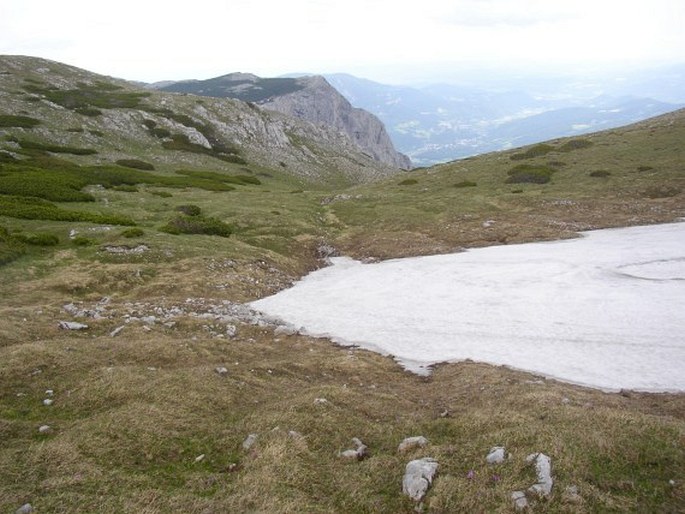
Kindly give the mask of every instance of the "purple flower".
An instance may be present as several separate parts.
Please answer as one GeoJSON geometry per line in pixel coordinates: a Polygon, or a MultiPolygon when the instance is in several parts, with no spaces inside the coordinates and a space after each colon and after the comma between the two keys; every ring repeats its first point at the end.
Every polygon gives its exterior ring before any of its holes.
{"type": "Polygon", "coordinates": [[[466,475],[467,479],[473,479],[475,476],[475,471],[473,470],[469,470],[466,475]]]}

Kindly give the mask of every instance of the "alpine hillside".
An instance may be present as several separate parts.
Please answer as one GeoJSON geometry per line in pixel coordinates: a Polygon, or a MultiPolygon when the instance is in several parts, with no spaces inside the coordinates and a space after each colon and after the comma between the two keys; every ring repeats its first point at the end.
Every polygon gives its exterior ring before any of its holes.
{"type": "Polygon", "coordinates": [[[316,126],[291,116],[258,107],[252,103],[226,98],[203,98],[146,89],[125,81],[103,76],[59,63],[33,57],[1,56],[0,61],[0,93],[2,100],[2,114],[8,116],[27,116],[36,122],[15,125],[9,135],[6,130],[13,124],[7,121],[1,129],[6,136],[0,147],[9,152],[41,143],[52,145],[54,150],[78,163],[109,164],[118,161],[142,158],[156,169],[186,168],[237,169],[249,165],[271,168],[314,182],[347,184],[367,181],[399,172],[397,167],[384,164],[364,153],[348,137],[325,125],[316,126]]]}
{"type": "Polygon", "coordinates": [[[186,93],[211,97],[234,98],[255,103],[263,108],[276,111],[308,121],[319,127],[330,127],[348,136],[353,143],[363,152],[377,161],[392,167],[404,169],[411,169],[411,162],[408,157],[396,151],[390,138],[383,124],[376,116],[361,108],[356,108],[321,76],[290,78],[261,78],[251,74],[241,73],[234,73],[206,80],[192,80],[177,82],[162,82],[150,86],[163,91],[186,93]]]}

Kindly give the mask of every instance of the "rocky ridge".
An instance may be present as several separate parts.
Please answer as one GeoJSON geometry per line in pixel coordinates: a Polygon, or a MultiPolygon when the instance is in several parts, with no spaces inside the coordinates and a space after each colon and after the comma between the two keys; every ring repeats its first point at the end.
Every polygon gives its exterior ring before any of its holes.
{"type": "Polygon", "coordinates": [[[374,115],[365,110],[356,108],[321,76],[265,79],[247,73],[234,73],[207,80],[195,80],[170,83],[166,82],[151,85],[163,91],[187,93],[206,96],[234,98],[252,102],[265,109],[282,113],[311,123],[319,129],[332,129],[348,137],[353,144],[376,161],[395,168],[410,169],[412,165],[410,160],[407,156],[396,151],[383,123],[374,115]]]}

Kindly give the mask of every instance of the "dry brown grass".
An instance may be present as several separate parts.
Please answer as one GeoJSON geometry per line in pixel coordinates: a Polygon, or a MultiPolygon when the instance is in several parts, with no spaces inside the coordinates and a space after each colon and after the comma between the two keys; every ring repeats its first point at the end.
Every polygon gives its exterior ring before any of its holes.
{"type": "Polygon", "coordinates": [[[387,357],[301,336],[274,337],[271,329],[242,325],[235,340],[208,336],[196,319],[181,319],[173,329],[156,325],[149,331],[131,322],[117,338],[108,336],[114,320],[89,321],[92,329],[83,333],[58,331],[53,313],[23,321],[32,339],[7,341],[0,350],[1,410],[0,509],[11,510],[28,501],[42,512],[412,512],[413,504],[401,495],[401,479],[406,461],[427,454],[440,460],[439,475],[424,504],[432,512],[510,512],[510,491],[527,488],[536,480],[532,469],[524,464],[525,455],[541,450],[552,457],[556,485],[552,500],[535,505],[538,512],[650,511],[656,508],[675,512],[682,503],[682,485],[667,485],[682,473],[685,395],[610,394],[551,381],[507,369],[469,362],[439,366],[428,379],[404,372],[387,357]],[[361,462],[343,461],[337,453],[352,446],[351,437],[358,437],[370,447],[371,457],[361,462]],[[430,441],[430,447],[398,456],[397,444],[410,435],[425,435],[430,441]],[[484,464],[490,446],[503,444],[513,456],[497,469],[484,464]],[[570,505],[562,493],[567,485],[578,485],[583,503],[570,505]],[[244,452],[240,445],[249,432],[260,435],[253,449],[244,452]],[[41,404],[46,389],[55,389],[55,403],[49,408],[41,404]],[[51,435],[38,435],[37,428],[44,423],[54,427],[51,435]],[[222,364],[230,370],[223,378],[213,370],[222,364]],[[476,471],[473,480],[465,477],[469,470],[476,471]]]}
{"type": "MultiPolygon", "coordinates": [[[[189,315],[189,308],[170,326],[123,321],[126,313],[146,315],[195,299],[198,311],[226,300],[245,302],[275,292],[318,265],[315,248],[323,239],[356,256],[392,257],[451,251],[455,248],[574,236],[578,229],[666,221],[683,214],[683,192],[665,196],[659,192],[683,188],[681,122],[658,145],[631,130],[613,132],[592,147],[563,155],[569,164],[554,175],[552,183],[515,193],[503,181],[509,161],[505,153],[419,172],[417,185],[392,189],[386,185],[364,186],[349,199],[321,206],[322,192],[293,193],[275,183],[273,192],[254,190],[230,198],[195,190],[176,194],[176,202],[193,203],[223,219],[235,220],[239,230],[231,239],[165,235],[154,229],[165,217],[166,201],[144,193],[120,193],[112,198],[143,223],[151,253],[140,257],[107,256],[95,248],[73,249],[65,243],[55,251],[24,257],[0,269],[0,511],[12,512],[28,501],[40,512],[62,513],[383,512],[412,512],[416,506],[401,494],[401,479],[408,460],[428,455],[439,460],[439,473],[423,505],[427,512],[512,512],[510,492],[528,488],[535,480],[534,470],[523,462],[527,454],[542,451],[551,457],[556,482],[551,499],[534,503],[534,512],[685,512],[685,394],[608,393],[557,382],[510,369],[469,362],[437,366],[430,378],[407,373],[387,357],[302,336],[275,336],[271,329],[238,323],[236,338],[217,337],[219,322],[189,315]],[[57,321],[71,318],[62,308],[69,301],[89,309],[105,296],[112,297],[103,320],[86,319],[87,332],[58,330],[57,321]],[[343,461],[338,453],[351,447],[354,436],[369,446],[371,457],[360,462],[343,461]],[[429,447],[398,456],[397,446],[405,437],[424,434],[430,441],[429,447]],[[496,469],[484,463],[489,448],[503,444],[512,457],[496,469]],[[260,436],[248,452],[240,445],[250,432],[260,436]],[[449,185],[463,179],[475,180],[478,187],[454,188],[449,185]],[[581,499],[575,503],[563,491],[577,485],[581,499]],[[599,179],[588,176],[593,169],[608,169],[612,175],[599,179]],[[43,406],[46,389],[54,389],[54,405],[43,406]],[[43,423],[53,427],[49,435],[37,433],[43,423]],[[215,373],[217,365],[229,368],[226,377],[215,373]],[[114,338],[109,332],[124,324],[124,330],[114,338]],[[637,171],[640,164],[652,164],[651,170],[637,171]]],[[[13,228],[36,231],[37,223],[2,220],[13,228]]],[[[64,235],[70,227],[57,223],[46,228],[64,235]]],[[[120,242],[115,234],[104,234],[98,243],[120,242]]]]}

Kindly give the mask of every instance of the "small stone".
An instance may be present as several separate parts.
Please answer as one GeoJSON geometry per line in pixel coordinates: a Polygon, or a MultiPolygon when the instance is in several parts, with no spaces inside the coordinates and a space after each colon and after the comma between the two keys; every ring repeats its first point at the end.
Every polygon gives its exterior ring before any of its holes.
{"type": "Polygon", "coordinates": [[[446,418],[450,416],[450,414],[449,410],[445,409],[438,415],[442,418],[446,418]]]}
{"type": "Polygon", "coordinates": [[[29,503],[22,505],[20,508],[15,511],[15,514],[30,514],[34,512],[34,510],[31,504],[29,503]]]}
{"type": "Polygon", "coordinates": [[[43,403],[45,406],[49,406],[53,404],[54,402],[54,400],[50,399],[45,399],[44,398],[43,403]]]}
{"type": "Polygon", "coordinates": [[[565,397],[563,399],[562,397],[561,403],[567,405],[571,403],[571,400],[569,398],[565,397]]]}
{"type": "Polygon", "coordinates": [[[325,398],[315,398],[314,400],[314,404],[318,405],[327,404],[328,402],[329,401],[325,398]]]}
{"type": "Polygon", "coordinates": [[[245,450],[249,450],[255,443],[257,439],[257,434],[249,434],[242,444],[242,448],[245,450]]]}
{"type": "Polygon", "coordinates": [[[340,454],[341,457],[349,459],[355,459],[360,461],[365,459],[369,455],[368,448],[359,438],[355,437],[351,439],[356,448],[357,449],[349,449],[342,452],[340,454]]]}
{"type": "Polygon", "coordinates": [[[349,449],[340,453],[340,457],[347,459],[354,460],[358,460],[358,455],[357,450],[349,449]]]}
{"type": "Polygon", "coordinates": [[[194,459],[195,464],[196,463],[198,463],[204,460],[205,456],[205,454],[202,454],[198,456],[194,459]]]}
{"type": "Polygon", "coordinates": [[[675,480],[671,479],[669,479],[669,482],[668,482],[670,486],[674,487],[676,484],[675,480]]]}
{"type": "Polygon", "coordinates": [[[578,492],[578,487],[574,485],[570,485],[565,488],[562,498],[565,503],[577,504],[582,502],[582,498],[578,492]]]}
{"type": "Polygon", "coordinates": [[[60,329],[69,330],[84,330],[89,328],[88,325],[76,322],[60,321],[59,321],[58,325],[60,329]]]}
{"type": "Polygon", "coordinates": [[[304,436],[300,433],[296,431],[290,430],[288,433],[289,436],[294,439],[302,439],[303,437],[304,436]]]}
{"type": "Polygon", "coordinates": [[[411,461],[407,464],[402,484],[403,493],[408,496],[417,503],[423,499],[431,485],[438,468],[438,462],[432,458],[424,458],[411,461]]]}
{"type": "Polygon", "coordinates": [[[52,432],[52,428],[48,425],[43,425],[38,428],[38,432],[41,434],[48,434],[52,432]]]}
{"type": "Polygon", "coordinates": [[[124,328],[124,325],[123,325],[116,328],[109,333],[110,337],[115,337],[121,333],[124,328]]]}
{"type": "Polygon", "coordinates": [[[487,464],[500,464],[504,462],[506,458],[506,453],[505,448],[500,446],[492,447],[486,458],[487,464]]]}
{"type": "Polygon", "coordinates": [[[48,396],[53,396],[54,392],[54,390],[50,389],[49,389],[45,391],[45,394],[48,396]]]}
{"type": "Polygon", "coordinates": [[[225,376],[228,375],[229,372],[227,368],[223,366],[219,366],[215,368],[215,372],[219,375],[221,376],[225,376]]]}
{"type": "Polygon", "coordinates": [[[401,453],[418,448],[422,448],[428,445],[429,441],[423,436],[415,436],[406,438],[399,444],[398,448],[398,452],[401,453]]]}
{"type": "Polygon", "coordinates": [[[553,480],[551,474],[551,459],[543,453],[534,453],[536,454],[531,454],[525,459],[529,463],[535,463],[538,482],[528,489],[530,493],[535,494],[540,497],[547,497],[550,495],[553,485],[553,480]]]}
{"type": "Polygon", "coordinates": [[[524,491],[514,491],[511,496],[514,507],[517,511],[521,511],[528,508],[528,502],[525,495],[524,491]]]}
{"type": "Polygon", "coordinates": [[[297,334],[298,329],[292,325],[279,325],[274,331],[274,336],[289,336],[297,334]]]}

